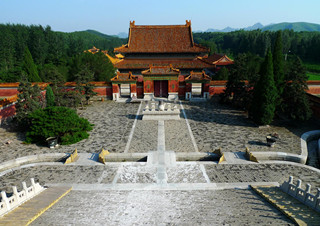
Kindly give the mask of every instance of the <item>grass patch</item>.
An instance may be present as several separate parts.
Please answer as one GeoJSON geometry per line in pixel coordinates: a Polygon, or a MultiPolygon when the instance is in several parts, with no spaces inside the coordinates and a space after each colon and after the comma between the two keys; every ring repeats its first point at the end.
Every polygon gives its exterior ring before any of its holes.
{"type": "Polygon", "coordinates": [[[320,74],[320,65],[318,64],[308,63],[304,63],[304,65],[307,71],[313,74],[320,74]]]}
{"type": "Polygon", "coordinates": [[[315,80],[320,81],[320,74],[307,73],[308,79],[309,80],[315,80]]]}

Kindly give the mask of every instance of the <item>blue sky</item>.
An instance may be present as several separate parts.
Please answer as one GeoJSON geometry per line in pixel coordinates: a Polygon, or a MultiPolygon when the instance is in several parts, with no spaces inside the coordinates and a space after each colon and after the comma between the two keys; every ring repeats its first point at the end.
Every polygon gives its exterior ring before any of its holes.
{"type": "Polygon", "coordinates": [[[137,25],[176,24],[185,24],[186,19],[191,20],[193,30],[205,30],[209,28],[221,29],[228,26],[236,28],[241,28],[253,25],[255,23],[259,22],[266,26],[271,23],[290,22],[308,22],[320,24],[320,0],[263,0],[229,0],[225,1],[219,0],[151,0],[53,0],[0,0],[0,23],[17,23],[29,25],[32,24],[50,25],[53,30],[70,32],[89,29],[93,29],[108,34],[115,34],[128,31],[130,20],[135,20],[137,25]]]}

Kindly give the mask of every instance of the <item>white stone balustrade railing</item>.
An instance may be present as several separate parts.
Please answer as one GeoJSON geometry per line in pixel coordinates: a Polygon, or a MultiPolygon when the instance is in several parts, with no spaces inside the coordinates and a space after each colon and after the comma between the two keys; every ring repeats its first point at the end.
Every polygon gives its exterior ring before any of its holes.
{"type": "Polygon", "coordinates": [[[45,188],[40,185],[39,183],[35,183],[33,178],[31,178],[31,186],[27,188],[26,182],[22,182],[23,190],[19,192],[17,191],[17,187],[15,186],[11,187],[13,188],[13,193],[11,197],[7,197],[7,195],[5,191],[1,191],[0,213],[0,217],[4,215],[20,205],[26,201],[32,198],[44,190],[45,188]]]}
{"type": "Polygon", "coordinates": [[[293,178],[294,177],[290,176],[289,181],[285,181],[281,186],[281,190],[295,198],[301,202],[319,212],[320,212],[320,188],[317,188],[317,193],[318,194],[314,195],[310,193],[311,189],[311,185],[309,184],[306,185],[306,189],[301,188],[302,183],[301,179],[297,180],[297,184],[296,186],[293,182],[293,178]]]}

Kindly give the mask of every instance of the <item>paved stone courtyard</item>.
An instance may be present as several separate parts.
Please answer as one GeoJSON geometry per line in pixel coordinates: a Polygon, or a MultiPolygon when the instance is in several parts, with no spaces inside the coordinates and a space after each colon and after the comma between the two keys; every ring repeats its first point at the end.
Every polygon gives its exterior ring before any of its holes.
{"type": "Polygon", "coordinates": [[[85,158],[69,165],[64,165],[58,162],[52,163],[38,163],[26,165],[1,173],[0,189],[10,193],[12,191],[11,186],[18,185],[18,190],[21,189],[21,182],[34,178],[38,182],[47,186],[72,186],[73,190],[34,222],[33,225],[146,225],[220,225],[224,224],[239,225],[255,225],[259,224],[292,225],[290,220],[247,187],[251,184],[283,183],[291,174],[295,178],[311,184],[313,194],[316,187],[320,187],[320,170],[295,163],[274,161],[260,164],[242,160],[237,164],[210,162],[170,162],[172,155],[166,155],[167,151],[182,152],[211,152],[220,146],[223,151],[236,153],[248,147],[255,151],[277,151],[300,154],[300,135],[305,132],[319,128],[317,122],[296,125],[277,120],[270,128],[259,128],[252,123],[243,112],[214,102],[205,103],[181,102],[180,107],[185,109],[187,120],[181,115],[181,121],[143,121],[140,116],[144,103],[129,104],[107,101],[105,102],[95,102],[79,113],[95,125],[88,138],[76,144],[52,149],[35,145],[22,144],[24,134],[11,132],[0,127],[0,154],[1,162],[28,155],[56,152],[61,153],[70,153],[76,148],[85,158]],[[147,153],[153,150],[154,162],[110,162],[105,165],[94,162],[94,158],[86,157],[99,152],[103,147],[113,153],[147,153]],[[281,139],[274,148],[267,147],[264,140],[266,135],[277,131],[281,139]]]}
{"type": "Polygon", "coordinates": [[[257,196],[251,190],[226,190],[222,191],[85,191],[71,191],[67,197],[63,199],[36,220],[32,225],[57,225],[57,219],[63,219],[63,225],[167,225],[265,225],[269,224],[276,225],[293,225],[291,222],[273,207],[257,196]],[[66,208],[69,214],[69,218],[65,218],[65,214],[66,208]],[[93,204],[94,203],[95,208],[90,208],[93,204]]]}

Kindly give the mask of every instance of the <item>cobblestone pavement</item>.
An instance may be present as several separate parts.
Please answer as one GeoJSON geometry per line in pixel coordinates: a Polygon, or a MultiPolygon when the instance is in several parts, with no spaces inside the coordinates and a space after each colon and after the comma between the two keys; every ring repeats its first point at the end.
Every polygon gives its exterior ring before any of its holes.
{"type": "Polygon", "coordinates": [[[299,154],[301,153],[300,146],[300,136],[305,132],[319,128],[319,122],[317,121],[304,123],[290,124],[279,120],[274,123],[268,128],[258,128],[252,121],[248,119],[246,114],[242,111],[214,102],[207,103],[205,102],[184,102],[184,106],[191,128],[199,149],[199,151],[206,152],[214,150],[217,148],[221,147],[223,151],[233,152],[244,151],[247,146],[252,151],[275,151],[299,154]],[[275,133],[279,133],[280,139],[272,149],[266,145],[266,136],[271,133],[275,133]]]}
{"type": "Polygon", "coordinates": [[[182,120],[172,121],[165,121],[165,140],[166,150],[169,150],[177,152],[194,152],[195,150],[192,143],[189,131],[187,127],[186,121],[182,118],[180,119],[182,120]]]}
{"type": "Polygon", "coordinates": [[[158,133],[157,129],[158,123],[157,121],[149,121],[137,120],[137,122],[128,152],[131,152],[146,153],[153,150],[153,151],[157,149],[157,139],[158,133]]]}
{"type": "Polygon", "coordinates": [[[89,132],[90,134],[89,138],[81,141],[76,144],[64,146],[61,146],[52,150],[47,147],[43,147],[32,144],[28,145],[22,144],[24,137],[22,133],[7,132],[4,128],[0,128],[0,161],[6,161],[23,156],[36,154],[57,152],[64,153],[71,153],[76,147],[79,152],[87,152],[92,153],[99,152],[103,147],[111,152],[115,152],[120,153],[124,151],[135,117],[139,104],[134,104],[116,103],[112,101],[106,101],[104,102],[94,102],[84,110],[79,110],[78,113],[83,117],[88,119],[90,123],[94,124],[93,130],[89,132]],[[8,140],[10,144],[5,144],[8,140]]]}
{"type": "MultiPolygon", "coordinates": [[[[280,127],[282,125],[274,125],[269,128],[259,129],[248,119],[242,111],[236,110],[213,102],[205,103],[184,102],[183,104],[194,136],[199,150],[203,152],[212,151],[219,147],[224,151],[244,151],[246,146],[252,151],[279,151],[300,154],[300,140],[299,136],[304,132],[319,128],[318,122],[303,124],[280,127]],[[277,143],[275,148],[270,148],[265,145],[265,136],[273,132],[279,133],[281,139],[277,143]]],[[[6,161],[23,156],[36,154],[57,152],[62,153],[71,153],[76,147],[80,153],[85,152],[94,153],[98,152],[103,148],[111,152],[122,153],[126,147],[129,135],[132,128],[136,113],[139,107],[139,103],[134,104],[118,103],[112,101],[94,102],[84,110],[77,111],[81,116],[86,118],[95,125],[88,139],[81,141],[76,144],[65,146],[61,146],[53,150],[46,147],[38,146],[34,144],[27,145],[22,143],[24,139],[23,133],[8,132],[5,128],[0,128],[0,161],[6,161]]],[[[157,143],[157,121],[142,121],[139,116],[129,148],[128,152],[147,152],[151,150],[155,150],[157,143]]],[[[165,122],[166,144],[167,150],[190,152],[195,151],[188,131],[184,118],[178,121],[169,121],[165,122]]]]}
{"type": "Polygon", "coordinates": [[[225,190],[223,191],[85,191],[72,191],[64,198],[33,222],[33,225],[55,225],[59,224],[68,225],[258,225],[260,224],[265,225],[269,224],[276,225],[293,225],[290,221],[272,206],[257,196],[251,190],[225,190]]]}
{"type": "Polygon", "coordinates": [[[21,182],[25,181],[29,187],[30,178],[35,178],[35,182],[39,182],[43,185],[45,183],[62,183],[77,184],[85,183],[83,184],[106,183],[111,183],[113,180],[119,166],[112,165],[104,166],[105,165],[97,166],[86,166],[64,165],[38,165],[40,166],[29,167],[16,170],[7,174],[1,178],[0,183],[0,191],[12,192],[12,186],[17,186],[20,191],[22,188],[21,182]]]}

